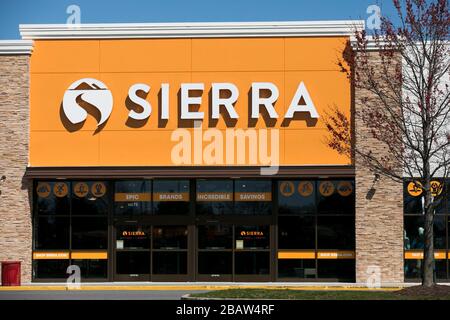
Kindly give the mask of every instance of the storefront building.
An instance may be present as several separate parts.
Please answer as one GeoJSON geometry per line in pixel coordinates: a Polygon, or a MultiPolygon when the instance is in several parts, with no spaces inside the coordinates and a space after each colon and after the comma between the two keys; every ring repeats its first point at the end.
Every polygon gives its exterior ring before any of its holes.
{"type": "MultiPolygon", "coordinates": [[[[257,23],[125,24],[68,26],[64,25],[24,25],[20,27],[23,40],[0,42],[0,113],[2,148],[1,173],[7,177],[0,186],[0,260],[21,260],[23,282],[45,282],[66,281],[68,265],[80,266],[82,281],[342,281],[363,283],[376,276],[385,284],[399,283],[416,276],[421,257],[416,232],[420,223],[420,195],[408,194],[408,186],[376,177],[356,160],[339,154],[326,145],[327,131],[322,119],[334,106],[344,112],[354,124],[353,143],[365,144],[378,153],[384,153],[383,146],[369,138],[354,110],[364,110],[364,93],[356,91],[339,65],[346,53],[354,27],[363,28],[362,21],[257,23]]],[[[445,202],[438,222],[439,278],[447,278],[447,215],[449,208],[445,202]]]]}

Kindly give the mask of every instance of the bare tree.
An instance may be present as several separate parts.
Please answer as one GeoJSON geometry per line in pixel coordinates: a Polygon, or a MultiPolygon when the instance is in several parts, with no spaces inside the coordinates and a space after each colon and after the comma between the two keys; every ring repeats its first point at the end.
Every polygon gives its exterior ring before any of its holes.
{"type": "Polygon", "coordinates": [[[329,134],[328,145],[339,152],[357,158],[360,163],[374,172],[398,181],[403,181],[407,178],[414,182],[414,188],[422,191],[425,220],[424,231],[424,253],[422,277],[422,286],[435,286],[434,271],[434,257],[433,230],[434,210],[443,199],[442,184],[431,184],[435,180],[442,181],[449,177],[450,156],[449,152],[450,138],[450,105],[449,82],[450,48],[449,43],[450,17],[448,0],[393,0],[400,22],[398,26],[386,17],[382,17],[380,30],[369,36],[365,31],[356,31],[352,47],[345,60],[339,63],[343,71],[347,73],[355,88],[363,93],[363,112],[355,115],[371,137],[385,146],[387,152],[382,155],[377,154],[357,143],[350,143],[353,122],[336,108],[324,118],[329,134]]]}

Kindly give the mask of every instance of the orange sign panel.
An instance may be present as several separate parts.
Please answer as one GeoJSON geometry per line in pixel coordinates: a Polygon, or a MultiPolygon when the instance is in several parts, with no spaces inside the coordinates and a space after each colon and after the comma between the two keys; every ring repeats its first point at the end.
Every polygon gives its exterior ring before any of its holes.
{"type": "Polygon", "coordinates": [[[189,201],[189,194],[188,192],[184,192],[176,193],[178,192],[170,193],[166,193],[162,192],[160,193],[153,193],[153,201],[189,201]]]}
{"type": "Polygon", "coordinates": [[[317,252],[317,258],[320,259],[355,259],[355,253],[354,251],[340,250],[321,250],[317,252]]]}
{"type": "MultiPolygon", "coordinates": [[[[330,106],[336,106],[349,118],[351,113],[351,92],[349,80],[337,64],[347,45],[348,37],[288,38],[274,38],[143,39],[35,40],[30,67],[30,166],[161,166],[308,165],[349,165],[350,159],[329,148],[324,142],[327,132],[323,119],[330,106]]],[[[100,196],[101,191],[94,190],[94,196],[100,196]]]]}
{"type": "Polygon", "coordinates": [[[278,259],[315,259],[316,257],[315,251],[285,251],[287,252],[280,251],[282,252],[278,252],[278,259]]]}
{"type": "Polygon", "coordinates": [[[33,252],[33,259],[38,260],[53,260],[68,259],[71,257],[70,256],[69,252],[33,252]]]}

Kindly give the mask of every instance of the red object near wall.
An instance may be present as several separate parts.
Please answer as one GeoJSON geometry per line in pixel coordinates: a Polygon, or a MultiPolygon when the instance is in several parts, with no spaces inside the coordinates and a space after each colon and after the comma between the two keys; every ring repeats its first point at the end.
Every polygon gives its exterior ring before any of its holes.
{"type": "Polygon", "coordinates": [[[19,261],[2,261],[1,264],[1,274],[2,286],[20,286],[21,284],[21,262],[19,261]]]}

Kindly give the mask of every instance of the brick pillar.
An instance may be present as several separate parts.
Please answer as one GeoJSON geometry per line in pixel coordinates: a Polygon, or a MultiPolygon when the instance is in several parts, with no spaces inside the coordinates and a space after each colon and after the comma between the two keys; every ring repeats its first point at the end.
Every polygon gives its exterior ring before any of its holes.
{"type": "Polygon", "coordinates": [[[23,178],[28,162],[29,118],[29,55],[0,55],[0,145],[1,151],[0,162],[0,176],[5,175],[6,179],[0,186],[0,261],[7,260],[20,260],[22,264],[22,283],[31,282],[32,228],[29,191],[31,191],[29,184],[23,178]]]}
{"type": "MultiPolygon", "coordinates": [[[[381,272],[381,281],[386,285],[390,283],[404,283],[403,236],[403,190],[402,183],[396,182],[388,178],[382,177],[374,185],[374,176],[362,162],[361,158],[356,155],[355,159],[356,175],[356,215],[355,219],[356,245],[356,282],[366,283],[368,275],[367,271],[369,266],[379,267],[381,272]]],[[[365,108],[378,107],[368,105],[362,102],[364,97],[372,93],[356,88],[354,93],[355,101],[355,142],[358,149],[370,150],[376,155],[386,154],[387,148],[380,141],[373,139],[368,131],[364,126],[361,118],[361,114],[365,108]]],[[[379,63],[378,52],[373,52],[370,59],[374,63],[379,63]]]]}

